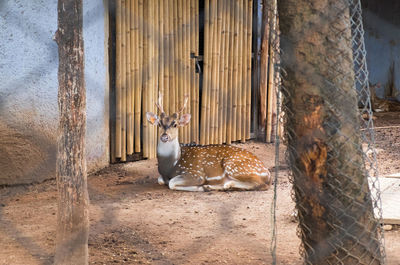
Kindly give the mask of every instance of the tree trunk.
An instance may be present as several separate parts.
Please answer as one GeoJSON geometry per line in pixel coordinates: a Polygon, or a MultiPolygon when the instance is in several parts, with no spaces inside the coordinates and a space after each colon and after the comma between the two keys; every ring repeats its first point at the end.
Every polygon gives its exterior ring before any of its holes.
{"type": "Polygon", "coordinates": [[[85,152],[86,108],[86,99],[84,73],[84,50],[82,33],[83,27],[82,0],[58,0],[58,28],[55,38],[59,49],[59,67],[58,74],[59,88],[58,95],[59,117],[56,172],[58,193],[57,232],[57,238],[55,260],[55,264],[68,264],[73,265],[88,264],[88,233],[89,232],[87,178],[85,152]]]}
{"type": "Polygon", "coordinates": [[[299,227],[307,264],[380,264],[382,259],[378,237],[379,224],[373,215],[373,209],[362,152],[356,92],[354,88],[354,77],[348,0],[280,0],[279,4],[282,56],[282,66],[287,73],[283,81],[289,160],[292,170],[296,204],[299,216],[299,227]]]}
{"type": "Polygon", "coordinates": [[[259,121],[261,132],[264,138],[266,126],[267,120],[267,104],[268,82],[268,70],[270,38],[270,28],[269,21],[271,14],[269,2],[271,0],[263,0],[262,3],[263,7],[262,8],[262,40],[261,45],[260,68],[260,85],[259,89],[260,101],[260,113],[259,121]]]}

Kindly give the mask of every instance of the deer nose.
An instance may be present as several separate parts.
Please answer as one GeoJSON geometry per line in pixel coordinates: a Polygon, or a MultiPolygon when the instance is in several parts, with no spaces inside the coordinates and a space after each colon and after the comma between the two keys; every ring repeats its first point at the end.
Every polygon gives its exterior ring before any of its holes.
{"type": "Polygon", "coordinates": [[[170,139],[169,135],[165,133],[164,133],[160,136],[160,140],[163,142],[168,142],[170,139]]]}

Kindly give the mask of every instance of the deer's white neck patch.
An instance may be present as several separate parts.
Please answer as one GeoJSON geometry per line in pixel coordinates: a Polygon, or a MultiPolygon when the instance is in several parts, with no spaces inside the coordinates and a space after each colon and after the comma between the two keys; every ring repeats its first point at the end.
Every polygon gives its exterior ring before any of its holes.
{"type": "Polygon", "coordinates": [[[177,138],[174,139],[174,140],[166,142],[159,141],[158,143],[157,150],[157,155],[161,157],[170,157],[176,159],[176,160],[179,159],[180,152],[180,148],[179,143],[177,138]]]}

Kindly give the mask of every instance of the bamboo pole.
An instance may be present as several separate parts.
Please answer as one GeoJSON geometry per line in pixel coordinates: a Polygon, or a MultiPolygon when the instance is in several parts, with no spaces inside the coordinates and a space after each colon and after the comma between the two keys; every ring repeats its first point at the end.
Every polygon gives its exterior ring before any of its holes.
{"type": "Polygon", "coordinates": [[[235,0],[234,3],[234,43],[233,42],[234,47],[233,58],[234,58],[233,63],[233,75],[234,79],[233,84],[233,91],[232,95],[233,97],[232,120],[232,140],[235,141],[238,139],[237,136],[237,123],[238,101],[239,71],[238,67],[239,61],[238,63],[239,49],[239,18],[238,20],[239,14],[239,0],[235,0]]]}
{"type": "Polygon", "coordinates": [[[247,71],[247,84],[246,111],[246,119],[247,123],[246,128],[246,138],[250,140],[251,120],[251,107],[252,89],[251,79],[252,73],[251,73],[252,51],[252,30],[253,4],[253,0],[249,0],[248,3],[248,9],[247,30],[247,71]]]}
{"type": "MultiPolygon", "coordinates": [[[[174,64],[173,62],[174,70],[174,86],[175,94],[174,92],[175,100],[175,104],[174,111],[176,111],[180,108],[179,95],[180,91],[179,90],[180,66],[179,59],[179,47],[181,43],[180,42],[178,34],[179,32],[178,13],[179,13],[177,1],[174,1],[174,8],[173,12],[174,12],[173,20],[174,24],[173,23],[174,49],[174,64]]],[[[182,139],[182,134],[180,134],[180,139],[182,139]]]]}
{"type": "Polygon", "coordinates": [[[163,8],[164,22],[163,26],[164,36],[164,50],[163,54],[164,58],[164,86],[163,101],[163,105],[164,111],[168,114],[170,114],[169,91],[170,66],[170,26],[170,21],[171,17],[170,15],[171,13],[169,7],[169,2],[172,0],[164,0],[166,1],[162,1],[163,8]]]}
{"type": "Polygon", "coordinates": [[[210,101],[210,144],[215,144],[215,128],[216,128],[215,124],[216,108],[215,110],[216,104],[216,93],[217,91],[216,82],[218,74],[217,63],[217,44],[218,40],[217,23],[218,25],[217,18],[217,0],[211,0],[211,10],[210,21],[211,29],[213,33],[213,40],[211,43],[212,47],[211,54],[211,71],[210,90],[211,94],[210,101]]]}
{"type": "MultiPolygon", "coordinates": [[[[190,112],[192,103],[190,99],[191,98],[190,65],[190,39],[191,41],[190,34],[190,1],[186,0],[184,3],[184,11],[183,15],[184,27],[183,41],[184,47],[184,54],[183,58],[185,67],[184,95],[188,95],[189,97],[187,104],[186,112],[190,112]]],[[[184,127],[185,137],[186,140],[185,143],[190,143],[190,138],[191,122],[188,125],[184,127]]]]}
{"type": "Polygon", "coordinates": [[[133,147],[132,143],[133,135],[131,128],[132,122],[132,101],[131,78],[131,55],[130,50],[131,46],[130,39],[130,4],[131,0],[125,0],[125,22],[126,44],[126,101],[126,149],[127,155],[131,155],[133,152],[133,147]]]}
{"type": "Polygon", "coordinates": [[[269,50],[270,42],[269,44],[270,30],[269,22],[270,14],[268,0],[264,0],[263,3],[262,21],[263,29],[261,47],[260,84],[259,88],[260,100],[260,122],[261,132],[265,135],[266,139],[268,138],[266,133],[267,117],[267,109],[268,87],[268,70],[269,54],[269,50]]]}
{"type": "MultiPolygon", "coordinates": [[[[184,4],[185,0],[176,0],[177,11],[176,16],[176,21],[175,31],[177,38],[175,45],[177,52],[175,56],[175,65],[177,68],[177,76],[178,82],[176,87],[177,89],[177,103],[178,107],[182,106],[184,91],[184,73],[185,69],[183,60],[184,52],[183,36],[184,32],[183,22],[184,4]]],[[[186,140],[183,126],[181,127],[179,129],[179,139],[183,144],[186,140]]]]}
{"type": "Polygon", "coordinates": [[[241,141],[243,144],[246,140],[246,117],[247,119],[246,113],[247,91],[247,64],[246,66],[247,58],[247,21],[248,1],[242,0],[242,42],[243,42],[241,51],[242,57],[241,55],[242,61],[242,73],[241,92],[242,96],[241,97],[241,141]]]}
{"type": "Polygon", "coordinates": [[[238,54],[237,52],[238,60],[238,70],[237,74],[238,78],[237,85],[237,95],[236,128],[237,140],[242,140],[241,133],[242,135],[242,115],[243,105],[242,101],[243,81],[243,70],[242,66],[243,56],[243,6],[243,0],[239,0],[238,3],[237,23],[238,31],[238,54]]]}
{"type": "MultiPolygon", "coordinates": [[[[153,27],[154,29],[153,21],[154,21],[152,0],[147,0],[146,25],[147,29],[148,43],[147,41],[148,49],[148,63],[144,65],[148,67],[147,94],[147,107],[145,111],[152,111],[152,95],[154,87],[154,69],[153,65],[154,53],[154,44],[153,27]]],[[[148,157],[149,159],[153,158],[153,136],[154,126],[150,125],[148,127],[148,157]]]]}
{"type": "Polygon", "coordinates": [[[144,141],[142,137],[144,134],[144,127],[142,127],[142,119],[143,93],[143,59],[144,49],[143,42],[144,44],[143,17],[143,0],[138,0],[138,49],[139,47],[138,54],[139,61],[138,64],[138,81],[136,106],[136,112],[135,114],[137,118],[135,129],[135,137],[139,140],[135,147],[136,152],[143,152],[144,141]]]}
{"type": "Polygon", "coordinates": [[[203,83],[202,104],[201,109],[202,113],[201,116],[201,125],[200,144],[205,145],[209,143],[209,111],[208,112],[209,107],[208,98],[209,100],[210,66],[210,44],[212,40],[212,35],[210,29],[210,0],[205,0],[205,5],[204,14],[205,18],[204,23],[204,57],[203,64],[204,68],[203,83]]]}
{"type": "MultiPolygon", "coordinates": [[[[196,123],[196,116],[195,118],[196,113],[195,110],[196,100],[195,95],[196,97],[195,88],[195,60],[191,58],[189,60],[190,68],[189,72],[190,80],[190,93],[191,97],[190,98],[191,104],[190,113],[192,116],[190,123],[191,126],[190,131],[190,138],[189,142],[193,142],[196,141],[195,139],[196,123]]],[[[189,54],[196,54],[195,49],[195,37],[194,33],[195,25],[195,5],[194,7],[195,0],[190,0],[189,7],[189,35],[190,43],[189,47],[190,49],[189,54]]]]}
{"type": "Polygon", "coordinates": [[[122,57],[121,53],[122,41],[122,3],[118,0],[116,3],[116,91],[115,95],[116,99],[116,115],[115,138],[115,157],[120,158],[121,156],[121,113],[122,109],[121,102],[121,90],[122,80],[121,69],[122,57]]]}
{"type": "MultiPolygon", "coordinates": [[[[159,74],[158,70],[159,60],[159,20],[158,3],[156,3],[156,0],[151,0],[151,5],[149,18],[153,18],[151,21],[151,30],[153,48],[152,46],[153,57],[152,60],[153,76],[153,80],[151,90],[151,101],[150,105],[152,113],[156,113],[157,109],[156,110],[155,102],[157,102],[158,88],[158,78],[159,74]]],[[[151,158],[156,158],[156,151],[157,141],[156,143],[157,136],[157,132],[158,126],[151,126],[152,130],[151,147],[151,158]]]]}
{"type": "MultiPolygon", "coordinates": [[[[165,54],[164,53],[165,48],[164,46],[165,42],[164,35],[164,26],[165,22],[164,17],[164,7],[165,1],[161,1],[158,3],[159,13],[159,21],[158,25],[159,29],[159,60],[159,76],[158,80],[159,86],[159,91],[163,96],[164,98],[165,93],[165,89],[164,87],[165,83],[164,76],[165,72],[164,61],[165,54]]],[[[157,138],[158,138],[159,132],[158,130],[157,134],[157,138]]],[[[158,95],[156,95],[156,100],[158,97],[158,95]]],[[[155,113],[157,113],[157,108],[155,113]]]]}
{"type": "Polygon", "coordinates": [[[121,70],[122,74],[121,93],[122,98],[121,125],[121,161],[126,161],[126,126],[127,106],[126,102],[127,96],[127,85],[126,68],[127,59],[126,61],[127,53],[126,55],[127,48],[126,50],[127,45],[126,40],[126,31],[127,27],[126,22],[126,0],[122,0],[122,28],[121,26],[122,34],[122,43],[121,47],[122,65],[121,70]]]}
{"type": "Polygon", "coordinates": [[[225,143],[227,142],[227,127],[228,105],[228,89],[229,89],[228,85],[229,69],[228,70],[229,64],[230,51],[229,46],[229,40],[230,34],[229,36],[230,14],[230,6],[228,0],[224,0],[223,3],[224,14],[223,19],[223,46],[222,50],[224,53],[223,60],[223,64],[224,74],[222,87],[223,95],[223,99],[222,106],[223,104],[222,113],[223,111],[222,118],[222,142],[225,143]]]}
{"type": "Polygon", "coordinates": [[[149,125],[146,118],[146,111],[148,111],[149,101],[148,89],[149,87],[149,74],[150,70],[149,63],[149,57],[148,34],[148,1],[143,0],[143,21],[142,25],[143,39],[143,61],[141,67],[144,71],[143,72],[143,103],[142,115],[143,115],[142,119],[143,123],[142,122],[143,130],[143,157],[148,158],[150,154],[149,153],[149,125]]]}
{"type": "Polygon", "coordinates": [[[229,39],[229,47],[228,70],[228,90],[227,113],[227,134],[226,143],[230,145],[232,141],[233,121],[233,97],[234,75],[234,71],[233,67],[234,61],[234,22],[235,22],[234,18],[234,14],[235,6],[233,2],[229,2],[229,35],[228,33],[229,39]]]}
{"type": "MultiPolygon", "coordinates": [[[[199,134],[200,130],[199,125],[200,127],[199,103],[200,95],[199,90],[200,92],[199,83],[199,78],[200,72],[199,74],[195,74],[195,113],[196,123],[195,121],[196,126],[195,135],[195,142],[199,144],[199,134]]],[[[194,0],[195,2],[195,28],[194,32],[195,38],[195,51],[196,55],[199,55],[199,37],[197,33],[199,32],[199,4],[198,0],[194,0]]]]}
{"type": "Polygon", "coordinates": [[[135,138],[134,140],[135,132],[135,88],[136,84],[135,69],[136,69],[135,64],[136,64],[135,51],[137,47],[135,43],[135,21],[134,23],[135,17],[135,4],[136,0],[130,0],[130,8],[129,6],[130,14],[130,22],[129,20],[130,26],[130,60],[131,84],[130,88],[131,92],[131,122],[130,127],[131,133],[130,137],[131,141],[131,152],[130,154],[134,153],[135,147],[135,138]]]}
{"type": "MultiPolygon", "coordinates": [[[[272,116],[273,108],[272,110],[273,102],[273,93],[275,90],[275,82],[274,84],[275,78],[275,71],[274,67],[275,61],[274,59],[275,53],[273,45],[274,45],[272,38],[273,38],[272,34],[271,34],[269,46],[270,46],[269,51],[268,75],[268,81],[267,104],[267,117],[266,138],[266,142],[271,142],[272,138],[272,116]]],[[[275,16],[272,11],[270,14],[271,16],[272,22],[271,27],[272,25],[271,31],[275,33],[276,27],[276,20],[275,16]]]]}
{"type": "Polygon", "coordinates": [[[223,105],[224,99],[224,87],[225,71],[224,67],[225,51],[225,16],[226,18],[225,12],[224,5],[224,0],[218,0],[218,35],[220,36],[219,43],[219,49],[220,53],[219,60],[219,64],[218,69],[219,67],[218,92],[218,115],[217,139],[216,144],[223,144],[223,121],[224,103],[223,105]]]}
{"type": "Polygon", "coordinates": [[[135,66],[134,75],[135,81],[134,86],[135,102],[134,107],[135,111],[134,113],[135,119],[135,123],[134,127],[135,131],[135,152],[141,152],[141,140],[140,133],[141,125],[140,127],[141,117],[140,119],[141,111],[141,80],[140,75],[141,77],[140,64],[140,49],[141,45],[139,36],[143,34],[139,30],[139,24],[141,19],[139,9],[139,0],[134,0],[134,39],[135,47],[134,45],[135,66]]]}
{"type": "Polygon", "coordinates": [[[213,130],[212,116],[213,112],[212,113],[213,105],[212,107],[213,101],[213,72],[214,63],[213,59],[215,58],[214,51],[214,46],[215,32],[214,28],[215,22],[215,0],[210,0],[209,17],[210,24],[209,29],[210,38],[209,49],[208,54],[209,52],[209,79],[207,80],[208,86],[207,110],[207,121],[208,125],[207,126],[207,144],[212,144],[213,142],[212,134],[213,130]]]}
{"type": "Polygon", "coordinates": [[[175,84],[175,79],[176,75],[175,68],[175,40],[176,42],[175,33],[174,22],[176,15],[176,10],[174,0],[170,0],[170,32],[170,42],[171,46],[170,51],[170,81],[169,85],[170,89],[170,111],[171,113],[175,111],[176,111],[176,101],[175,92],[177,91],[177,87],[175,84]]]}
{"type": "MultiPolygon", "coordinates": [[[[176,56],[177,65],[179,68],[179,82],[178,105],[179,109],[183,104],[183,97],[186,93],[185,88],[186,83],[185,74],[186,69],[185,68],[185,60],[184,56],[185,52],[185,45],[184,41],[185,35],[184,16],[185,10],[185,5],[186,1],[180,0],[177,12],[178,16],[178,23],[177,30],[179,35],[178,46],[179,52],[177,58],[176,56]]],[[[186,134],[185,130],[187,126],[183,126],[185,127],[181,127],[181,142],[186,144],[186,134]]]]}

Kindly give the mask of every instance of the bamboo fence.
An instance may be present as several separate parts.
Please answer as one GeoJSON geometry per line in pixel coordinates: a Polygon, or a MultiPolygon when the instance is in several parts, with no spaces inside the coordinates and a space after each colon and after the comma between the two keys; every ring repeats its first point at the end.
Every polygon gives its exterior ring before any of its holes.
{"type": "Polygon", "coordinates": [[[163,96],[163,107],[167,114],[175,112],[182,106],[185,95],[189,96],[190,100],[185,111],[192,114],[192,122],[180,131],[179,140],[186,143],[199,141],[199,76],[195,72],[195,61],[191,57],[191,53],[198,55],[199,7],[199,0],[118,0],[116,4],[116,56],[115,121],[112,143],[114,152],[112,157],[126,162],[127,156],[140,152],[144,158],[154,158],[156,154],[157,139],[159,134],[157,126],[153,126],[148,123],[146,117],[146,112],[150,111],[154,113],[158,111],[155,106],[160,91],[163,96]]]}
{"type": "Polygon", "coordinates": [[[251,49],[252,31],[253,1],[239,0],[230,1],[224,0],[205,0],[204,41],[204,61],[203,90],[202,96],[200,142],[202,144],[213,144],[230,143],[234,141],[240,141],[244,142],[250,138],[251,110],[251,64],[252,58],[251,49]]]}
{"type": "MultiPolygon", "coordinates": [[[[169,115],[175,112],[182,106],[185,95],[190,96],[185,112],[192,115],[189,125],[179,129],[179,138],[182,143],[219,144],[240,141],[244,142],[250,138],[252,94],[251,89],[253,6],[253,0],[204,0],[204,44],[202,93],[199,84],[200,78],[197,71],[196,61],[192,55],[199,56],[199,41],[200,19],[199,0],[118,0],[116,4],[116,52],[115,123],[112,156],[126,162],[127,156],[140,152],[144,158],[155,158],[157,141],[159,133],[157,127],[149,124],[146,118],[146,111],[157,112],[155,105],[160,91],[162,95],[164,111],[169,115]]],[[[273,64],[267,61],[266,69],[268,73],[264,98],[273,102],[273,96],[268,89],[272,85],[269,81],[274,74],[273,69],[268,66],[273,64]]],[[[269,101],[264,103],[266,119],[273,117],[269,113],[269,101]]]]}

